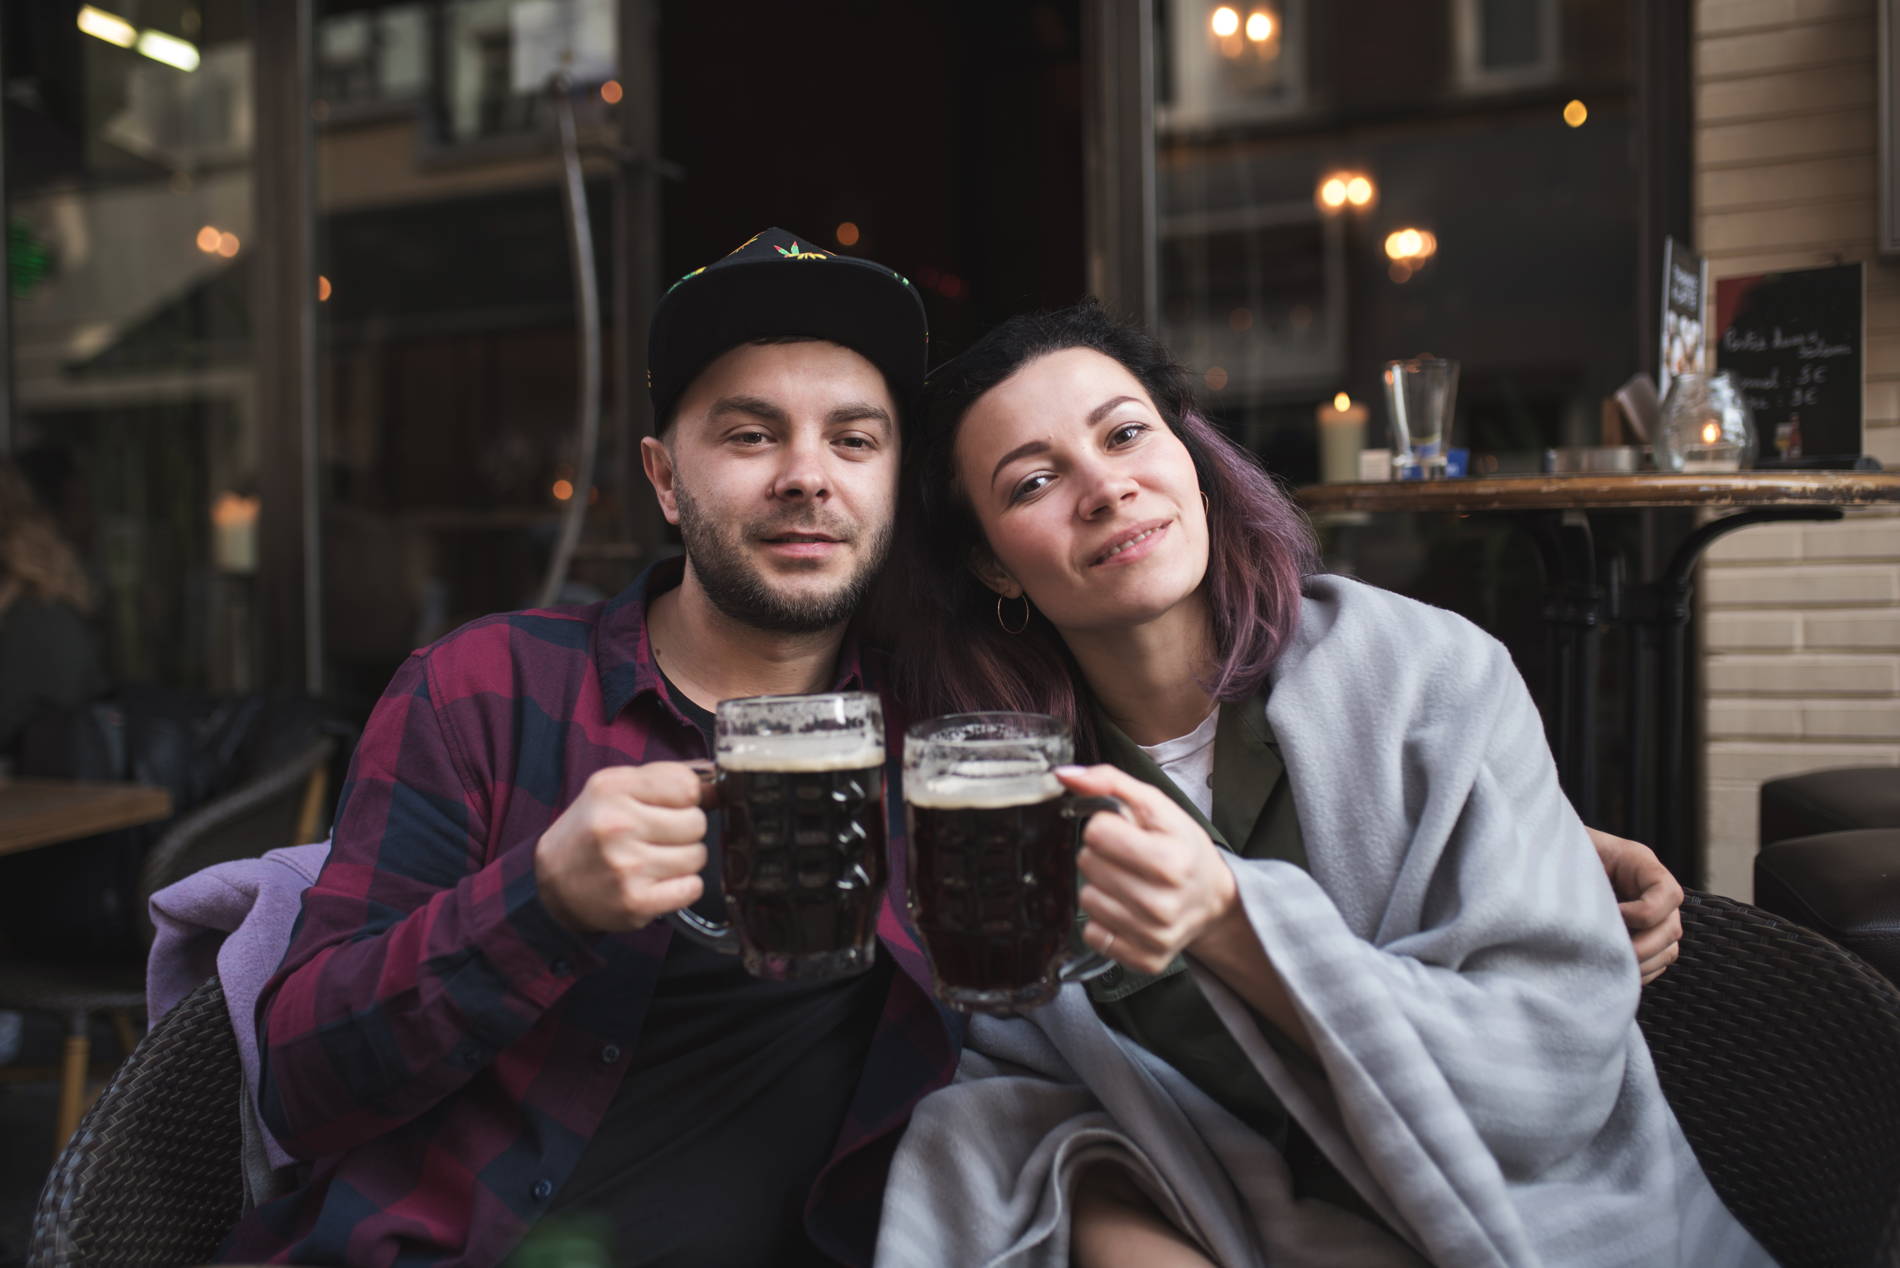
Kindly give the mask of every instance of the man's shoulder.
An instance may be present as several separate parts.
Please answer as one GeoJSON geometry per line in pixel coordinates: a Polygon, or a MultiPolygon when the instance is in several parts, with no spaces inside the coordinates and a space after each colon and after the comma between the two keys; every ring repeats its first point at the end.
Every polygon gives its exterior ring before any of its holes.
{"type": "Polygon", "coordinates": [[[411,654],[429,680],[431,691],[443,693],[451,700],[479,694],[515,694],[539,684],[584,675],[592,664],[596,632],[609,605],[606,601],[577,606],[520,610],[488,615],[469,622],[411,654]]]}

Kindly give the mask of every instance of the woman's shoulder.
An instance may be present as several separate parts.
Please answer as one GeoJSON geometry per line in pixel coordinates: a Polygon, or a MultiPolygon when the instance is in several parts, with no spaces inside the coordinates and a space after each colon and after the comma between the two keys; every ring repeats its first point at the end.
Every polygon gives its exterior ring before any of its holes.
{"type": "Polygon", "coordinates": [[[1275,668],[1281,679],[1303,671],[1332,674],[1346,668],[1373,673],[1389,682],[1452,679],[1484,680],[1511,664],[1509,654],[1495,638],[1461,615],[1351,578],[1334,574],[1314,574],[1303,581],[1301,613],[1291,642],[1275,668]]]}

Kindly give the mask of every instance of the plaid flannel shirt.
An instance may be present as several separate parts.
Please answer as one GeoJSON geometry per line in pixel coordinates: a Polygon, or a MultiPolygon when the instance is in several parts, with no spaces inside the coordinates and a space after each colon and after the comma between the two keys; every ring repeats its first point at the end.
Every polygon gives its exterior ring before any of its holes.
{"type": "MultiPolygon", "coordinates": [[[[283,1145],[310,1165],[297,1189],[248,1213],[223,1250],[228,1259],[306,1263],[487,1265],[501,1262],[547,1205],[601,1122],[632,1054],[673,930],[664,920],[627,935],[576,936],[554,920],[537,895],[534,844],[597,769],[614,764],[707,756],[703,736],[667,695],[646,634],[647,599],[678,582],[680,562],[658,563],[616,599],[584,608],[504,614],[476,621],[407,659],[370,718],[339,801],[333,853],[308,892],[285,961],[259,998],[264,1118],[283,1145]]],[[[900,905],[886,898],[878,935],[898,966],[844,1124],[808,1203],[808,1225],[819,1245],[846,1263],[870,1261],[889,1157],[915,1103],[953,1075],[962,1027],[931,998],[928,971],[900,905]]],[[[892,762],[886,803],[892,897],[904,893],[903,815],[892,762]]],[[[835,689],[880,689],[876,658],[845,644],[835,689]]],[[[889,735],[903,733],[887,695],[889,735]]]]}

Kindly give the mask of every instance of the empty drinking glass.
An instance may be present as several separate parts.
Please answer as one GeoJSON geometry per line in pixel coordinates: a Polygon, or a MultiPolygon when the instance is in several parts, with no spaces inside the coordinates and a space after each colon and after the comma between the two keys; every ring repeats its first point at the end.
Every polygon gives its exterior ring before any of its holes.
{"type": "Polygon", "coordinates": [[[1393,464],[1401,479],[1415,467],[1421,479],[1445,478],[1449,435],[1459,373],[1458,361],[1425,355],[1386,363],[1384,382],[1393,439],[1393,464]]]}

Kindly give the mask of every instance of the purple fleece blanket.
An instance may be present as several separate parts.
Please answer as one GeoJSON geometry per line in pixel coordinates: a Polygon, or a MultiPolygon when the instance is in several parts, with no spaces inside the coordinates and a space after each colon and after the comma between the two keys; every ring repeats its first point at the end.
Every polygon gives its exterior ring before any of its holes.
{"type": "MultiPolygon", "coordinates": [[[[255,1014],[256,997],[282,961],[300,906],[302,892],[315,880],[327,856],[329,840],[318,843],[272,850],[259,858],[231,861],[201,870],[151,896],[150,909],[156,932],[148,960],[148,1014],[153,1023],[215,971],[220,979],[252,1105],[257,1104],[260,1067],[255,1014]]],[[[265,1153],[272,1167],[283,1167],[294,1161],[258,1121],[265,1153]]]]}

